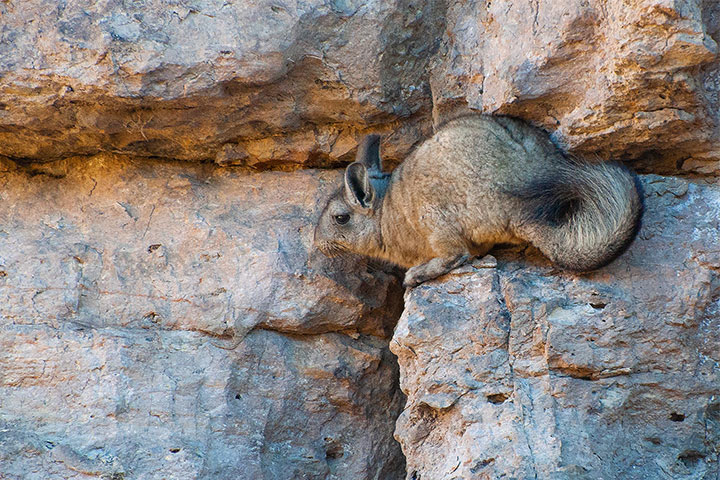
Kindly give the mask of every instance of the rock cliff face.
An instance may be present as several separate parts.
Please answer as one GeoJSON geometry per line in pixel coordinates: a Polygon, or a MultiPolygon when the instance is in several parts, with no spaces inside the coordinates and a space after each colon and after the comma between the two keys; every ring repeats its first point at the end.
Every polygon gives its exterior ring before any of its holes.
{"type": "Polygon", "coordinates": [[[720,227],[720,191],[705,184],[649,176],[644,179],[648,204],[642,235],[625,255],[599,272],[581,276],[562,274],[534,254],[516,260],[512,252],[502,252],[499,264],[492,256],[406,293],[404,311],[390,346],[399,359],[401,386],[409,398],[395,430],[408,460],[408,479],[495,479],[502,478],[603,479],[718,478],[720,445],[720,253],[717,240],[720,227]]]}
{"type": "Polygon", "coordinates": [[[428,0],[334,0],[288,1],[176,0],[55,2],[3,0],[0,9],[0,478],[265,478],[365,479],[540,478],[717,479],[719,458],[720,204],[720,4],[712,0],[428,0]],[[337,185],[339,172],[312,167],[342,167],[366,132],[383,133],[383,154],[393,165],[444,119],[469,111],[518,116],[549,131],[556,142],[571,153],[623,160],[645,174],[647,217],[638,241],[618,262],[586,277],[556,272],[532,250],[507,250],[405,294],[390,267],[357,258],[328,259],[311,249],[312,227],[325,199],[337,185]]]}
{"type": "Polygon", "coordinates": [[[141,163],[111,155],[29,167],[3,162],[0,245],[0,476],[5,479],[110,477],[115,478],[398,478],[405,463],[391,432],[404,400],[397,387],[397,364],[387,349],[387,339],[403,305],[398,280],[366,262],[331,261],[311,251],[312,219],[339,177],[335,172],[257,173],[172,163],[141,163]]]}
{"type": "Polygon", "coordinates": [[[484,1],[338,0],[237,2],[218,0],[124,2],[120,0],[61,2],[51,8],[41,0],[1,1],[0,97],[0,155],[37,161],[103,152],[259,166],[332,164],[349,157],[359,133],[369,129],[391,133],[384,144],[388,157],[398,159],[427,132],[431,108],[438,118],[462,105],[489,113],[515,114],[553,131],[558,141],[575,152],[644,159],[648,170],[668,173],[717,171],[720,79],[717,59],[720,9],[714,0],[568,0],[484,1]]]}

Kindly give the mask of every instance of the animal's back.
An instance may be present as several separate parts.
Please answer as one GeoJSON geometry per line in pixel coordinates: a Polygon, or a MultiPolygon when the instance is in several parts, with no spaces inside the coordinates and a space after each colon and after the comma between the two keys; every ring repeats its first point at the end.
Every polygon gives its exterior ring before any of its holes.
{"type": "Polygon", "coordinates": [[[639,188],[632,173],[616,164],[593,165],[568,159],[549,139],[547,134],[520,121],[505,117],[469,116],[450,121],[405,160],[393,175],[384,207],[383,233],[401,239],[403,263],[410,265],[444,254],[465,244],[472,252],[483,252],[493,244],[503,242],[530,241],[561,267],[579,271],[598,268],[622,253],[635,236],[642,212],[639,188]]]}
{"type": "Polygon", "coordinates": [[[422,144],[405,163],[413,172],[414,176],[423,177],[428,176],[433,178],[438,182],[471,180],[471,190],[488,190],[505,191],[517,185],[524,185],[533,179],[541,169],[552,169],[567,162],[565,157],[552,143],[544,132],[532,127],[521,121],[506,117],[468,116],[456,119],[443,126],[434,136],[422,144]]]}
{"type": "Polygon", "coordinates": [[[392,186],[393,201],[396,205],[395,209],[402,209],[418,234],[428,234],[427,229],[438,229],[438,221],[448,228],[456,228],[458,233],[477,243],[491,242],[496,243],[515,240],[511,227],[523,202],[511,193],[530,183],[539,171],[548,171],[566,160],[543,133],[518,120],[504,117],[468,116],[456,119],[443,126],[434,136],[423,143],[401,165],[392,186]]]}

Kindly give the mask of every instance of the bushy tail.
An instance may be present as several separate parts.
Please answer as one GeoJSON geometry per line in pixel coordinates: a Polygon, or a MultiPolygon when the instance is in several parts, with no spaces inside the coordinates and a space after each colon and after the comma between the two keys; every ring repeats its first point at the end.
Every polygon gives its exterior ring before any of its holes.
{"type": "Polygon", "coordinates": [[[565,269],[579,272],[592,270],[608,264],[628,248],[639,230],[643,212],[642,187],[636,175],[620,165],[609,163],[594,164],[570,160],[567,165],[546,178],[538,179],[517,195],[525,200],[530,213],[520,228],[523,236],[538,248],[557,265],[565,269]]]}

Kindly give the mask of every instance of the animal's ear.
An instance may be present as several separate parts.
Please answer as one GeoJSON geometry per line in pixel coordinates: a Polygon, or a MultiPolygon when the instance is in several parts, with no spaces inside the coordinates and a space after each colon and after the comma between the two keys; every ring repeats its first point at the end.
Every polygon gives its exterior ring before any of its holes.
{"type": "Polygon", "coordinates": [[[360,209],[367,210],[371,208],[375,193],[369,179],[367,168],[362,163],[354,162],[347,167],[345,173],[345,180],[344,197],[348,204],[354,207],[359,207],[360,209]]]}
{"type": "Polygon", "coordinates": [[[365,137],[359,146],[356,156],[356,162],[361,163],[366,166],[367,169],[374,171],[381,172],[382,168],[380,154],[380,136],[376,134],[372,134],[365,137]]]}

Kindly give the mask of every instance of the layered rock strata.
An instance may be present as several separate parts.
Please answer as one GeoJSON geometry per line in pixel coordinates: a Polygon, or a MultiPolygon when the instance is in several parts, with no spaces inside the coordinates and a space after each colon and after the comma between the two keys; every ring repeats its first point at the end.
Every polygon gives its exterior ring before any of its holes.
{"type": "Polygon", "coordinates": [[[0,154],[17,159],[39,161],[109,152],[170,159],[203,160],[268,168],[328,165],[348,161],[360,135],[371,130],[386,133],[385,155],[395,162],[431,130],[431,110],[437,122],[468,109],[519,116],[554,133],[556,140],[572,152],[610,157],[634,158],[645,171],[691,175],[718,173],[720,121],[718,44],[720,28],[720,7],[712,0],[609,0],[441,1],[415,2],[404,0],[279,2],[275,1],[236,2],[221,0],[123,2],[119,0],[63,2],[52,8],[40,0],[0,2],[0,42],[0,154]]]}

